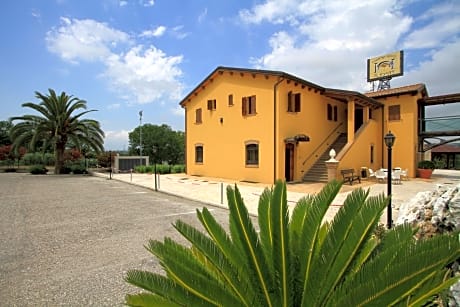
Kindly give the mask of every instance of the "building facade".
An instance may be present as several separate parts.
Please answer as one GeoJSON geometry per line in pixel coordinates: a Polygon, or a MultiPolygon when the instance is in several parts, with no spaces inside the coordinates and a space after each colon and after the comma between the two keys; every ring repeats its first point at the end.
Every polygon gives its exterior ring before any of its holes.
{"type": "Polygon", "coordinates": [[[271,183],[278,179],[290,181],[303,181],[317,164],[326,171],[326,167],[320,158],[332,148],[337,151],[338,169],[352,168],[358,172],[362,167],[378,169],[386,166],[387,157],[383,137],[390,129],[397,138],[393,148],[393,165],[408,169],[409,176],[414,177],[419,156],[417,149],[418,118],[420,111],[419,100],[427,95],[425,86],[421,84],[400,88],[363,94],[358,92],[326,88],[283,72],[226,67],[218,67],[179,103],[185,110],[186,157],[186,171],[190,175],[225,178],[240,181],[271,183]],[[343,144],[334,148],[339,139],[344,139],[343,144]]]}

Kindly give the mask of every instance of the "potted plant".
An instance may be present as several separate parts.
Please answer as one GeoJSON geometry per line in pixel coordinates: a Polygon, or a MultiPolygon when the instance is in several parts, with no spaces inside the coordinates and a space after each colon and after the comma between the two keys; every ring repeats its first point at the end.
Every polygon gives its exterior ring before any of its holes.
{"type": "Polygon", "coordinates": [[[418,177],[422,178],[427,179],[431,178],[432,173],[435,168],[435,164],[433,161],[429,160],[423,160],[418,162],[418,177]]]}

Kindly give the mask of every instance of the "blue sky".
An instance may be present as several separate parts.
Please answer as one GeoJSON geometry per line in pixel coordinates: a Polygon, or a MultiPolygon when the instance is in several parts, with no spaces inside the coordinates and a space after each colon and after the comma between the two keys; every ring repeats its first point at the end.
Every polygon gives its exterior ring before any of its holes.
{"type": "MultiPolygon", "coordinates": [[[[366,81],[366,59],[404,49],[404,76],[391,80],[392,87],[425,82],[430,96],[460,92],[460,1],[422,0],[379,0],[373,1],[351,0],[258,0],[254,1],[208,0],[41,0],[6,1],[0,3],[0,33],[2,40],[0,51],[0,90],[2,95],[0,120],[31,112],[20,105],[25,102],[37,102],[33,92],[47,93],[49,88],[86,100],[90,109],[98,109],[89,116],[99,121],[106,134],[105,149],[128,149],[128,133],[139,125],[139,111],[143,109],[143,123],[167,124],[176,130],[184,130],[184,112],[177,103],[217,66],[227,66],[281,70],[322,86],[365,92],[371,88],[366,81]]],[[[431,116],[460,114],[458,104],[430,109],[431,116]]]]}

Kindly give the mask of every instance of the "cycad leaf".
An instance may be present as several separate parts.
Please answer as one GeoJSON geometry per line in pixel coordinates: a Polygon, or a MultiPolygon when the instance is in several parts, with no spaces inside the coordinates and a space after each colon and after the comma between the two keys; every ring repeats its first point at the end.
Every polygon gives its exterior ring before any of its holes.
{"type": "MultiPolygon", "coordinates": [[[[353,305],[386,306],[404,299],[416,292],[421,287],[420,282],[425,280],[429,281],[433,273],[443,271],[445,266],[460,256],[460,244],[456,236],[438,236],[425,240],[417,241],[413,240],[401,246],[399,252],[397,250],[398,260],[394,261],[392,265],[388,266],[388,259],[392,260],[393,256],[385,252],[381,252],[364,265],[360,272],[351,278],[347,279],[343,285],[335,294],[332,305],[353,305]]],[[[434,286],[443,288],[442,282],[434,286]]]]}
{"type": "Polygon", "coordinates": [[[217,275],[214,276],[228,286],[230,290],[234,292],[237,297],[241,300],[241,304],[248,306],[254,301],[254,294],[250,294],[251,287],[246,279],[244,274],[239,274],[238,269],[230,262],[228,260],[219,248],[215,245],[214,241],[193,227],[179,220],[173,226],[188,240],[192,243],[194,248],[204,257],[206,262],[202,264],[217,275]]]}
{"type": "Polygon", "coordinates": [[[207,232],[210,237],[214,242],[219,249],[234,266],[240,266],[244,261],[242,255],[234,244],[231,239],[221,225],[217,222],[208,209],[204,207],[202,211],[197,210],[197,215],[201,223],[207,232]]]}
{"type": "Polygon", "coordinates": [[[299,256],[299,269],[294,279],[299,281],[302,291],[300,297],[303,297],[302,305],[306,306],[310,304],[306,295],[306,289],[317,286],[316,276],[312,276],[313,264],[313,259],[318,243],[321,226],[324,217],[330,205],[341,188],[342,183],[337,181],[332,181],[327,184],[320,192],[313,197],[313,199],[309,198],[300,201],[300,206],[298,205],[294,210],[291,224],[294,229],[293,232],[299,232],[298,239],[300,243],[293,245],[298,247],[292,253],[299,256]]]}
{"type": "Polygon", "coordinates": [[[212,273],[208,268],[195,258],[193,253],[190,249],[186,248],[170,239],[166,238],[164,242],[151,241],[148,249],[160,259],[162,265],[166,272],[168,277],[172,279],[176,284],[191,294],[212,305],[221,305],[225,302],[225,305],[237,305],[240,303],[232,292],[226,290],[226,285],[221,283],[212,273]],[[215,293],[221,293],[217,297],[215,293]]]}
{"type": "Polygon", "coordinates": [[[139,293],[141,294],[131,295],[126,295],[126,303],[128,306],[139,307],[150,307],[154,306],[165,307],[173,307],[182,306],[179,304],[174,303],[156,295],[147,293],[139,293]]]}
{"type": "MultiPolygon", "coordinates": [[[[271,217],[272,195],[273,190],[266,187],[260,197],[258,205],[258,212],[259,230],[260,239],[264,252],[266,259],[271,259],[272,255],[273,247],[273,239],[272,235],[273,229],[272,221],[271,217]]],[[[274,271],[273,267],[273,263],[268,263],[271,271],[274,271]]]]}
{"type": "Polygon", "coordinates": [[[286,186],[282,181],[277,181],[274,188],[272,195],[271,215],[272,225],[273,225],[271,235],[273,239],[273,248],[272,257],[275,271],[274,272],[277,285],[276,289],[278,289],[281,300],[280,304],[283,306],[290,306],[291,296],[290,291],[292,284],[291,270],[290,261],[289,238],[288,228],[289,218],[287,206],[287,195],[286,186]]]}
{"type": "Polygon", "coordinates": [[[251,221],[246,207],[245,206],[237,187],[233,190],[229,185],[227,188],[227,195],[230,212],[230,229],[233,241],[240,249],[247,263],[245,268],[252,279],[254,286],[258,286],[263,306],[264,305],[272,306],[272,300],[273,278],[270,274],[265,256],[258,238],[257,233],[251,221]]]}
{"type": "Polygon", "coordinates": [[[317,287],[311,287],[307,293],[314,300],[315,304],[321,305],[325,304],[329,297],[333,294],[334,290],[344,277],[355,259],[360,253],[361,249],[372,234],[372,232],[379,220],[382,212],[386,205],[386,200],[382,197],[373,197],[366,200],[369,192],[358,188],[348,195],[343,205],[335,216],[323,244],[321,245],[320,252],[314,259],[315,267],[313,276],[318,275],[324,276],[317,287]]]}
{"type": "Polygon", "coordinates": [[[172,303],[176,303],[180,305],[188,304],[197,305],[203,302],[192,296],[188,293],[182,288],[178,286],[172,281],[166,277],[156,274],[150,272],[135,270],[130,270],[125,277],[125,281],[131,284],[151,292],[164,300],[172,303]]]}

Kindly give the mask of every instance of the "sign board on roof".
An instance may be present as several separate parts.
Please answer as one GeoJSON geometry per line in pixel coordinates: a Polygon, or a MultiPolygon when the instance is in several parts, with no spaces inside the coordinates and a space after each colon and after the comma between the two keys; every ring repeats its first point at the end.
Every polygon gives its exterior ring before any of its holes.
{"type": "Polygon", "coordinates": [[[368,82],[385,79],[390,79],[391,77],[402,76],[403,74],[403,50],[372,58],[367,60],[367,78],[368,82]]]}

